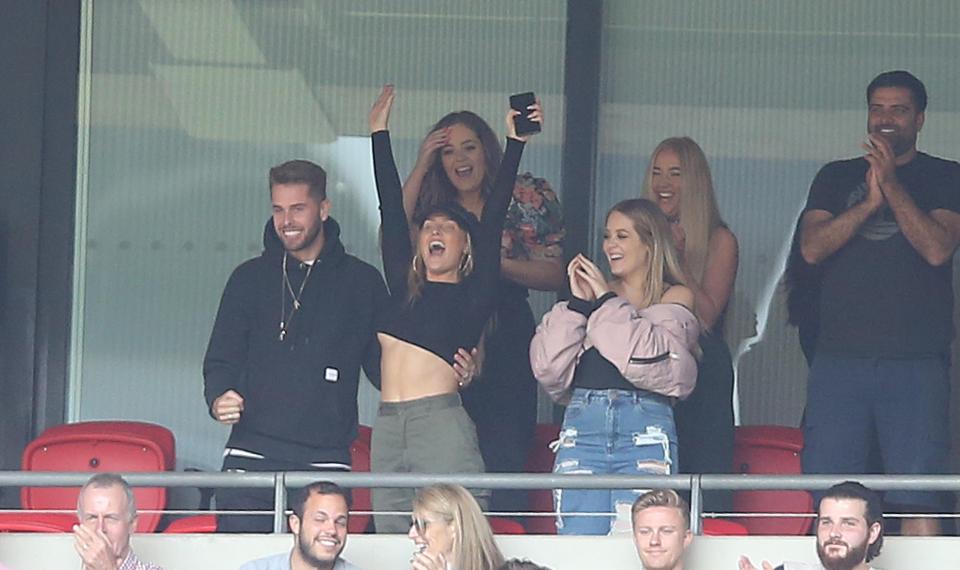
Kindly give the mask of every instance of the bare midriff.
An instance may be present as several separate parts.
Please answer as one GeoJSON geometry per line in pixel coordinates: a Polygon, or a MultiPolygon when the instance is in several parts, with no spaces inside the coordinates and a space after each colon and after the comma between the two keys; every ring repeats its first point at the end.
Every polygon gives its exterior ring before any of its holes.
{"type": "Polygon", "coordinates": [[[381,347],[381,400],[385,402],[398,402],[409,401],[431,396],[457,393],[459,389],[457,375],[452,366],[442,358],[423,348],[383,333],[377,334],[381,347]]]}

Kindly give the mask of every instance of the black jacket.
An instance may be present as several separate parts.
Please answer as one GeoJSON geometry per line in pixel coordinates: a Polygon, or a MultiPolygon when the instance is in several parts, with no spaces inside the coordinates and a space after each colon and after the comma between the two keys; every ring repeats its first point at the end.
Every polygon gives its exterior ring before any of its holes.
{"type": "MultiPolygon", "coordinates": [[[[349,445],[356,436],[358,379],[361,365],[375,385],[379,385],[379,344],[376,338],[375,320],[387,304],[387,293],[382,277],[374,267],[346,253],[339,237],[339,225],[330,217],[324,224],[325,245],[303,290],[300,308],[291,319],[292,300],[282,281],[283,247],[270,220],[264,231],[264,252],[236,268],[226,284],[203,364],[204,393],[209,409],[216,398],[231,388],[245,399],[240,422],[234,425],[227,445],[302,465],[314,462],[349,462],[349,445]],[[289,322],[284,340],[280,340],[281,306],[289,322]]],[[[287,270],[295,292],[306,274],[306,268],[290,255],[287,260],[287,270]]]]}

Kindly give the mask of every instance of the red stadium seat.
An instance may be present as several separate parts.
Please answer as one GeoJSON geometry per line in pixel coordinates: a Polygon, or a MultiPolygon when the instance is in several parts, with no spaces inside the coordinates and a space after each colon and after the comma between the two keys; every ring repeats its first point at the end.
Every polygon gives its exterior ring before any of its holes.
{"type": "Polygon", "coordinates": [[[729,520],[708,518],[709,519],[703,519],[702,524],[703,534],[710,536],[746,536],[749,534],[747,528],[741,524],[729,520]]]}
{"type": "Polygon", "coordinates": [[[176,519],[169,523],[162,533],[169,534],[198,533],[212,533],[216,532],[217,526],[217,521],[215,515],[198,515],[185,517],[176,519]]]}
{"type": "MultiPolygon", "coordinates": [[[[353,472],[370,472],[370,461],[372,428],[361,424],[358,428],[358,435],[350,448],[352,468],[353,472]]],[[[352,488],[352,511],[372,511],[371,488],[352,488]]],[[[348,532],[353,533],[362,533],[367,531],[372,517],[368,514],[351,515],[348,525],[348,532]]]]}
{"type": "MultiPolygon", "coordinates": [[[[113,472],[153,472],[172,471],[176,466],[175,441],[172,432],[163,426],[143,422],[127,421],[92,421],[55,426],[47,430],[27,446],[22,457],[22,470],[27,471],[113,472]]],[[[21,492],[22,507],[26,510],[75,510],[79,487],[24,487],[21,492]]],[[[28,530],[40,532],[54,532],[69,531],[76,520],[75,515],[37,513],[7,514],[0,517],[0,530],[28,530]]],[[[139,514],[136,532],[153,532],[157,529],[166,500],[166,488],[134,488],[139,514]]],[[[204,532],[210,525],[204,517],[188,517],[176,525],[183,532],[204,532]]]]}
{"type": "Polygon", "coordinates": [[[488,516],[488,521],[494,534],[502,534],[519,535],[526,534],[526,530],[523,524],[512,519],[492,516],[488,516]]]}
{"type": "MultiPolygon", "coordinates": [[[[747,474],[801,474],[800,455],[803,446],[802,432],[796,428],[781,426],[741,426],[736,429],[735,440],[734,465],[735,472],[747,474]]],[[[734,510],[743,513],[792,513],[805,514],[813,512],[812,496],[807,491],[739,491],[734,493],[734,510]]],[[[750,535],[806,535],[813,520],[809,517],[744,517],[736,520],[747,529],[750,535]]]]}
{"type": "MultiPolygon", "coordinates": [[[[534,437],[526,463],[525,470],[529,473],[553,473],[555,454],[549,447],[550,443],[558,439],[561,424],[549,423],[536,425],[534,437]]],[[[555,513],[552,490],[544,489],[529,491],[529,505],[532,512],[555,513]]],[[[556,524],[554,516],[536,516],[528,519],[525,523],[525,527],[530,534],[556,534],[556,524]]]]}
{"type": "Polygon", "coordinates": [[[0,513],[0,532],[18,532],[31,533],[35,532],[48,533],[70,532],[77,521],[76,515],[48,513],[0,513]]]}

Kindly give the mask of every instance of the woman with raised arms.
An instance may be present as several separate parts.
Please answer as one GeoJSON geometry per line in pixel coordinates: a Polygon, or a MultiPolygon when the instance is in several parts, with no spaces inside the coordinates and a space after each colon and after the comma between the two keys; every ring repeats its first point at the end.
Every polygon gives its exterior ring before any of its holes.
{"type": "MultiPolygon", "coordinates": [[[[381,405],[373,430],[371,469],[375,472],[484,472],[484,465],[478,449],[475,426],[462,407],[456,357],[459,347],[476,347],[495,307],[500,268],[500,236],[526,138],[516,135],[512,118],[519,113],[511,110],[507,115],[507,147],[491,194],[484,207],[480,220],[455,203],[442,203],[424,211],[414,222],[418,229],[415,246],[410,243],[410,228],[403,206],[401,185],[391,147],[388,129],[389,114],[395,96],[393,85],[385,87],[370,112],[369,121],[373,150],[375,179],[380,202],[383,267],[391,298],[389,313],[382,319],[378,334],[381,350],[381,405]]],[[[414,493],[408,489],[373,489],[374,511],[407,511],[414,493]]],[[[402,532],[408,529],[408,519],[394,515],[376,515],[375,522],[378,532],[402,532]]],[[[538,104],[527,115],[532,121],[543,122],[538,104]]],[[[481,505],[485,503],[488,492],[475,490],[481,505]]]]}
{"type": "MultiPolygon", "coordinates": [[[[465,408],[476,426],[480,449],[488,472],[523,472],[535,429],[537,410],[537,384],[531,371],[528,353],[536,322],[528,300],[529,290],[557,291],[563,288],[565,279],[562,243],[565,235],[561,207],[553,188],[545,179],[525,173],[517,176],[501,239],[501,277],[494,316],[484,336],[485,351],[482,372],[462,395],[465,408]]],[[[403,185],[404,207],[409,219],[440,203],[453,202],[479,217],[491,193],[503,156],[503,151],[495,133],[484,119],[470,111],[462,110],[446,114],[433,125],[422,142],[415,165],[403,185]]],[[[526,511],[526,491],[499,489],[491,495],[490,508],[499,511],[526,511]]]]}

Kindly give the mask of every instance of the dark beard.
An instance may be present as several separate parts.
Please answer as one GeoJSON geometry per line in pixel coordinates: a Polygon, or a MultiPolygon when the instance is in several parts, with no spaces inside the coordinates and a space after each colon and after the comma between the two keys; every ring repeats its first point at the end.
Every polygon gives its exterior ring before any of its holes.
{"type": "Polygon", "coordinates": [[[908,152],[915,146],[917,139],[904,136],[899,130],[889,135],[881,134],[880,129],[887,125],[882,125],[875,128],[870,132],[884,139],[890,146],[896,158],[908,152]]]}
{"type": "Polygon", "coordinates": [[[301,534],[298,539],[297,544],[301,556],[306,563],[317,570],[332,570],[334,567],[339,556],[339,552],[333,559],[334,560],[327,561],[320,559],[313,555],[310,549],[311,539],[307,539],[306,544],[304,541],[304,536],[301,534]]]}
{"type": "Polygon", "coordinates": [[[817,554],[825,570],[851,570],[866,560],[866,551],[869,543],[865,542],[859,545],[853,546],[848,545],[848,550],[845,556],[841,558],[832,558],[827,556],[825,552],[824,546],[817,542],[817,554]]]}

